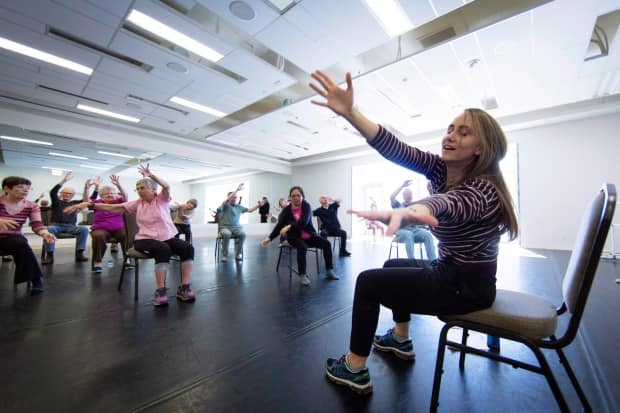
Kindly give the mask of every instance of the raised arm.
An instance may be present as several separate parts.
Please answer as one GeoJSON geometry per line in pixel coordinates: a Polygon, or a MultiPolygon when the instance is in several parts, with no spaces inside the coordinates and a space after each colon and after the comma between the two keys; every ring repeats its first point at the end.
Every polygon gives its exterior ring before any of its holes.
{"type": "Polygon", "coordinates": [[[401,191],[405,188],[410,185],[412,181],[410,180],[406,180],[400,185],[402,186],[397,187],[394,191],[390,196],[390,201],[392,205],[396,202],[396,198],[401,191]]]}
{"type": "Polygon", "coordinates": [[[156,176],[151,172],[149,168],[149,164],[147,162],[146,166],[142,165],[139,166],[139,171],[144,178],[149,178],[162,187],[161,193],[163,197],[168,198],[170,197],[170,187],[168,183],[163,179],[156,176]]]}
{"type": "Polygon", "coordinates": [[[116,186],[119,192],[119,193],[125,202],[129,199],[126,192],[120,183],[120,179],[119,176],[115,175],[111,175],[110,178],[111,182],[116,186]]]}
{"type": "Polygon", "coordinates": [[[342,116],[366,138],[367,142],[371,142],[379,132],[379,125],[366,118],[354,105],[354,97],[352,79],[351,75],[348,71],[345,76],[347,86],[346,90],[341,88],[323,71],[317,70],[311,74],[312,78],[319,84],[310,83],[309,86],[321,96],[326,99],[325,101],[311,100],[312,103],[329,108],[337,114],[342,116]]]}
{"type": "Polygon", "coordinates": [[[258,201],[257,204],[252,207],[248,208],[246,212],[250,213],[256,211],[261,205],[260,201],[258,201]]]}
{"type": "Polygon", "coordinates": [[[237,188],[226,197],[223,203],[229,203],[234,196],[236,196],[239,191],[243,190],[244,185],[242,184],[244,183],[240,183],[237,188]]]}
{"type": "Polygon", "coordinates": [[[95,200],[98,194],[98,189],[97,187],[89,197],[88,192],[90,189],[90,187],[94,185],[94,180],[92,179],[87,179],[84,184],[82,199],[83,202],[87,202],[90,200],[95,200]]]}

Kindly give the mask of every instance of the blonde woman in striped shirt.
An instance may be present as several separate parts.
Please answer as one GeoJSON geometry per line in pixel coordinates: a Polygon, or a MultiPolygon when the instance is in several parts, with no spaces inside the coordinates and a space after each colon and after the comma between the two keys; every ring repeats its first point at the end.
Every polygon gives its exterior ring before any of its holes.
{"type": "Polygon", "coordinates": [[[350,73],[346,73],[346,89],[340,88],[325,72],[317,71],[311,74],[316,83],[309,84],[324,100],[311,102],[330,109],[347,120],[365,137],[369,145],[390,161],[425,176],[430,182],[431,195],[407,207],[388,211],[350,211],[360,217],[388,223],[387,235],[391,235],[403,225],[424,224],[430,226],[433,234],[439,241],[439,255],[436,261],[392,260],[385,263],[383,268],[364,271],[358,277],[355,290],[349,351],[339,359],[327,359],[326,372],[329,379],[362,394],[371,393],[372,385],[366,364],[372,346],[381,351],[390,352],[402,359],[411,360],[415,355],[409,332],[410,313],[431,315],[465,313],[490,307],[495,299],[495,277],[499,242],[502,234],[507,233],[510,239],[517,238],[518,226],[511,198],[498,165],[506,153],[507,141],[499,124],[487,113],[479,109],[466,109],[449,124],[442,142],[440,155],[423,152],[401,141],[384,128],[365,117],[353,104],[353,85],[350,73]],[[384,335],[375,335],[381,305],[392,309],[395,326],[384,335]]]}

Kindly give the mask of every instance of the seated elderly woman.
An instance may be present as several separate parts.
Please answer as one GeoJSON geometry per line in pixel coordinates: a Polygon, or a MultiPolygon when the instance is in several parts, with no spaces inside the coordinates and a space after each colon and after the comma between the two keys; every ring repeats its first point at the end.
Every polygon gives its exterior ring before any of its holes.
{"type": "MultiPolygon", "coordinates": [[[[125,237],[125,230],[122,212],[107,211],[99,209],[94,211],[91,232],[93,255],[93,271],[96,273],[102,273],[102,260],[107,248],[106,242],[111,238],[120,243],[123,253],[126,254],[125,237]]],[[[119,177],[113,174],[110,179],[114,186],[106,185],[94,191],[90,198],[94,204],[100,203],[109,204],[120,204],[127,201],[127,194],[120,184],[119,177]],[[101,199],[96,199],[98,194],[101,199]]],[[[94,184],[93,180],[88,180],[85,185],[84,196],[84,201],[88,201],[88,189],[94,184]]]]}
{"type": "Polygon", "coordinates": [[[306,274],[306,255],[308,247],[316,247],[322,250],[326,266],[327,274],[327,278],[331,280],[336,280],[340,278],[333,272],[333,260],[330,242],[318,235],[312,224],[312,210],[310,204],[304,200],[304,193],[302,188],[298,186],[293,186],[289,192],[291,203],[282,210],[279,215],[278,221],[270,235],[261,241],[261,246],[266,246],[279,235],[284,236],[290,245],[297,250],[297,256],[298,272],[300,279],[300,283],[305,286],[310,286],[310,281],[306,274]]]}
{"type": "Polygon", "coordinates": [[[194,256],[194,249],[191,244],[175,237],[177,230],[173,223],[169,213],[171,199],[169,191],[169,184],[152,173],[147,166],[140,165],[139,171],[144,177],[136,182],[136,189],[139,199],[119,204],[93,203],[92,201],[85,202],[67,208],[68,211],[89,207],[96,211],[101,210],[120,213],[125,211],[135,215],[139,230],[136,235],[133,247],[137,250],[155,259],[155,275],[157,288],[155,294],[153,305],[157,307],[166,306],[168,302],[165,284],[171,254],[178,254],[181,262],[182,282],[177,291],[176,296],[181,302],[195,302],[195,293],[189,288],[194,256]],[[161,185],[161,192],[157,194],[157,185],[161,185]]]}
{"type": "Polygon", "coordinates": [[[39,206],[35,203],[26,199],[30,191],[31,181],[23,177],[9,176],[2,181],[3,193],[0,197],[0,249],[6,254],[12,255],[15,261],[16,268],[14,281],[16,284],[28,281],[32,283],[31,295],[36,295],[43,292],[42,273],[35,256],[27,240],[20,231],[28,218],[33,232],[44,238],[46,242],[51,243],[55,242],[55,236],[49,233],[46,227],[42,224],[39,206]]]}

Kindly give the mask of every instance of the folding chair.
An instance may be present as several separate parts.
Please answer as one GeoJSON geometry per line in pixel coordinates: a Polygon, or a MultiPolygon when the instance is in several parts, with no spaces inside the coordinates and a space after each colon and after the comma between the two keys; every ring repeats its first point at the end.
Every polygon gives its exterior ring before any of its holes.
{"type": "MultiPolygon", "coordinates": [[[[288,260],[289,278],[291,278],[293,270],[297,274],[299,274],[298,270],[294,270],[292,264],[292,250],[297,248],[295,248],[287,242],[289,241],[283,240],[279,245],[279,254],[276,266],[276,271],[278,274],[281,260],[284,251],[288,256],[288,260]]],[[[319,273],[319,249],[315,247],[308,247],[306,252],[314,253],[316,261],[316,269],[318,275],[319,273]]]]}
{"type": "Polygon", "coordinates": [[[592,409],[563,351],[574,339],[577,333],[589,293],[613,216],[616,202],[616,190],[613,184],[605,183],[588,207],[584,214],[573,251],[565,274],[562,287],[563,303],[557,308],[550,302],[543,298],[533,295],[514,291],[498,290],[495,301],[490,308],[462,315],[439,316],[446,323],[440,333],[434,378],[430,411],[434,413],[439,405],[439,395],[445,350],[446,345],[459,351],[459,369],[464,370],[465,355],[469,353],[485,357],[539,374],[544,375],[561,411],[566,412],[570,411],[562,392],[541,349],[550,349],[555,350],[585,410],[589,413],[592,409]],[[526,346],[535,354],[538,364],[533,364],[469,346],[467,340],[469,330],[476,331],[520,343],[526,346]],[[461,343],[447,339],[448,330],[453,327],[463,328],[461,343]],[[558,319],[562,315],[566,320],[560,336],[556,338],[558,319]]]}
{"type": "MultiPolygon", "coordinates": [[[[341,240],[339,236],[336,236],[328,235],[326,239],[331,240],[333,252],[339,251],[340,247],[341,240]],[[338,251],[336,247],[337,243],[339,247],[338,251]]],[[[322,229],[323,225],[321,219],[317,216],[316,215],[318,233],[321,234],[322,229]]]]}
{"type": "MultiPolygon", "coordinates": [[[[46,226],[49,226],[52,218],[52,207],[40,207],[42,223],[46,226]]],[[[77,236],[69,233],[60,233],[55,235],[57,239],[76,239],[76,250],[77,248],[77,236]]],[[[45,241],[42,241],[41,262],[47,258],[47,252],[45,246],[45,241]]]]}
{"type": "MultiPolygon", "coordinates": [[[[397,241],[397,237],[395,236],[394,236],[391,241],[388,259],[391,259],[392,252],[393,248],[395,249],[396,253],[396,258],[399,258],[399,244],[403,244],[405,243],[401,241],[397,241]]],[[[426,252],[425,253],[424,243],[422,242],[414,242],[413,246],[414,248],[414,253],[415,255],[415,250],[419,250],[420,254],[420,259],[423,260],[426,252]],[[415,247],[418,246],[418,248],[415,247]]],[[[428,257],[428,254],[425,255],[428,257]]]]}

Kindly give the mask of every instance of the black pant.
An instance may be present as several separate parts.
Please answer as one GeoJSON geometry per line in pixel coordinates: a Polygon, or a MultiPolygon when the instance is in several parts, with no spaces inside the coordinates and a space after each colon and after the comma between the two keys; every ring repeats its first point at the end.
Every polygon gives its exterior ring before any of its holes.
{"type": "Polygon", "coordinates": [[[288,240],[289,244],[297,250],[297,262],[299,274],[306,274],[306,255],[308,247],[317,247],[322,250],[327,270],[333,269],[333,261],[331,248],[331,244],[325,239],[315,235],[308,239],[304,240],[298,239],[288,240]]]}
{"type": "Polygon", "coordinates": [[[339,228],[340,229],[325,229],[325,228],[321,230],[321,236],[326,238],[328,236],[333,236],[340,237],[340,251],[341,253],[346,251],[347,232],[339,228]]]}
{"type": "Polygon", "coordinates": [[[42,273],[34,253],[28,243],[27,239],[21,235],[11,235],[6,237],[0,238],[0,248],[5,254],[12,255],[14,259],[16,268],[14,282],[16,284],[31,281],[35,285],[40,284],[42,273]]]}
{"type": "Polygon", "coordinates": [[[260,217],[260,222],[263,223],[267,223],[267,221],[268,215],[266,214],[261,214],[260,217]]]}
{"type": "Polygon", "coordinates": [[[496,263],[470,264],[450,264],[417,260],[397,259],[387,261],[383,268],[364,271],[358,276],[354,296],[350,345],[351,351],[360,356],[368,356],[376,330],[381,305],[392,309],[394,322],[409,322],[411,313],[434,315],[447,314],[461,314],[486,308],[492,305],[495,298],[495,283],[496,263]]]}
{"type": "Polygon", "coordinates": [[[178,254],[181,262],[188,260],[193,260],[194,256],[194,249],[192,245],[187,242],[177,238],[172,238],[165,241],[159,241],[151,239],[142,239],[134,241],[134,248],[137,250],[154,258],[156,263],[168,263],[172,254],[178,254]]]}
{"type": "Polygon", "coordinates": [[[184,234],[185,241],[186,241],[191,244],[192,242],[192,235],[191,228],[190,224],[187,224],[175,223],[176,229],[177,227],[178,232],[175,236],[175,238],[179,238],[181,234],[184,234]]]}

